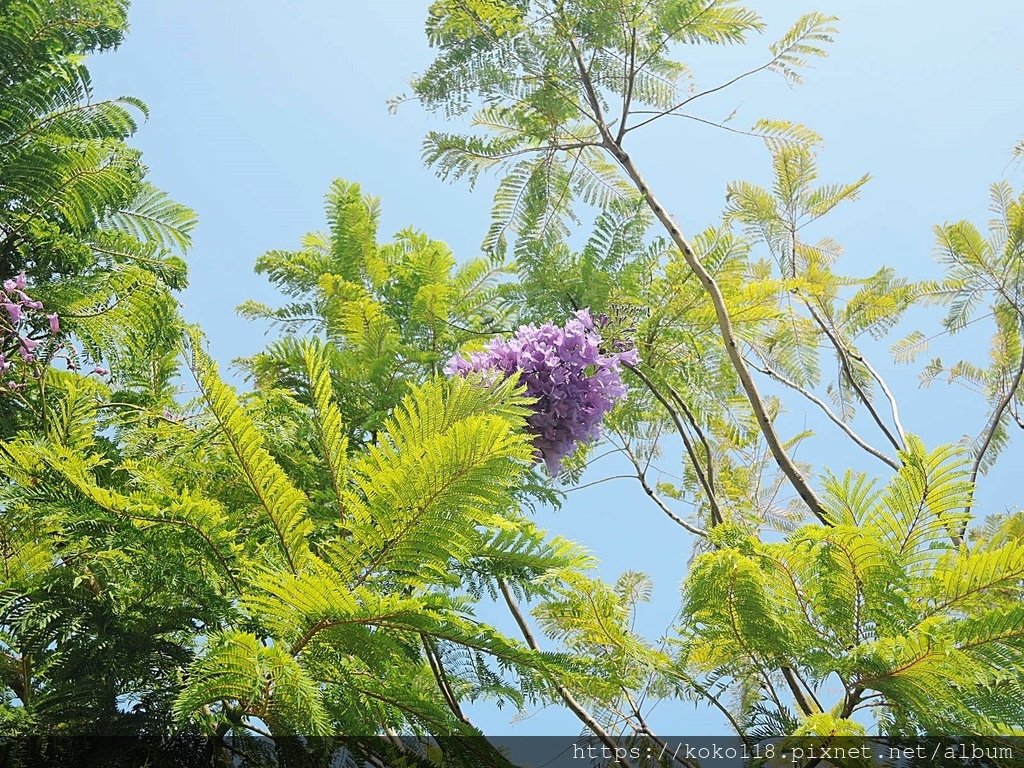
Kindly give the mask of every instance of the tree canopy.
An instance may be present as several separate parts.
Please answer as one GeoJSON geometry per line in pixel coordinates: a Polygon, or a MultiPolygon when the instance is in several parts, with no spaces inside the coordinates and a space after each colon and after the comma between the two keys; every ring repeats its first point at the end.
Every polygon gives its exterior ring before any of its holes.
{"type": "MultiPolygon", "coordinates": [[[[127,0],[0,0],[0,653],[0,733],[13,738],[52,733],[65,740],[25,748],[56,762],[87,753],[90,764],[237,765],[337,764],[386,766],[511,764],[474,724],[467,705],[564,705],[599,744],[665,746],[644,717],[655,701],[691,702],[716,710],[745,746],[773,737],[976,737],[997,744],[1024,733],[1024,512],[978,509],[975,492],[1024,426],[1024,196],[1004,180],[992,185],[988,231],[967,220],[934,228],[942,276],[912,281],[892,267],[850,275],[838,240],[814,236],[870,179],[819,180],[823,139],[809,127],[768,115],[743,130],[700,114],[701,97],[774,75],[797,86],[809,61],[824,58],[839,21],[818,12],[799,17],[755,67],[707,85],[685,63],[690,46],[751,46],[765,27],[756,10],[733,0],[435,0],[425,26],[436,57],[404,98],[445,116],[449,129],[425,135],[423,158],[445,180],[498,177],[492,217],[479,257],[467,258],[412,227],[382,239],[379,202],[354,181],[336,179],[325,195],[325,230],[304,235],[295,250],[268,250],[254,265],[282,297],[276,305],[247,301],[238,312],[274,334],[263,350],[236,363],[248,386],[231,386],[207,351],[205,331],[183,321],[178,306],[196,214],[153,186],[131,138],[147,108],[137,98],[95,99],[84,56],[118,46],[127,28],[127,0]],[[657,514],[670,517],[692,557],[680,566],[681,596],[667,637],[645,637],[634,618],[653,588],[641,561],[611,584],[598,578],[590,552],[537,526],[532,513],[578,486],[600,445],[617,452],[657,514]],[[701,122],[763,143],[771,184],[730,183],[718,219],[687,235],[634,156],[645,128],[670,117],[701,122]],[[922,360],[933,338],[984,320],[992,326],[988,361],[924,362],[921,377],[969,384],[985,412],[976,437],[927,446],[900,414],[901,396],[870,357],[885,343],[900,364],[922,360]],[[795,449],[809,436],[784,415],[802,407],[818,413],[832,437],[864,452],[878,471],[861,473],[822,457],[798,461],[795,449]],[[939,329],[915,329],[911,308],[942,306],[939,329]],[[507,610],[514,635],[483,620],[495,604],[507,610]],[[672,483],[653,468],[674,461],[672,483]]],[[[625,765],[693,765],[666,753],[625,765]]]]}

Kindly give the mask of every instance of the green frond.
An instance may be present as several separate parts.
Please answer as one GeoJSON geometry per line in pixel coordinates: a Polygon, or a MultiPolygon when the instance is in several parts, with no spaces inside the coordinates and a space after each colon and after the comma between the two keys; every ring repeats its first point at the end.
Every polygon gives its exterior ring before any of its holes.
{"type": "Polygon", "coordinates": [[[806,126],[786,120],[774,119],[761,119],[754,124],[750,131],[763,136],[769,148],[774,151],[790,143],[802,144],[813,148],[821,144],[823,140],[819,134],[806,126]]]}
{"type": "Polygon", "coordinates": [[[157,502],[142,494],[128,496],[103,488],[89,472],[84,464],[66,450],[40,454],[40,458],[61,477],[65,484],[104,512],[127,519],[142,528],[150,526],[167,526],[184,530],[192,545],[210,559],[237,590],[238,584],[236,577],[240,548],[232,522],[220,505],[186,490],[172,496],[166,496],[157,502]]]}
{"type": "Polygon", "coordinates": [[[929,340],[921,331],[913,331],[895,342],[890,349],[892,355],[895,362],[900,363],[911,363],[917,360],[923,354],[927,353],[929,340]]]}
{"type": "Polygon", "coordinates": [[[47,424],[47,433],[51,441],[68,449],[85,453],[91,452],[96,443],[96,418],[98,398],[106,387],[96,381],[77,376],[63,375],[52,370],[47,373],[52,385],[58,392],[56,406],[47,424]]]}
{"type": "Polygon", "coordinates": [[[512,397],[514,381],[487,388],[471,381],[434,381],[414,389],[389,421],[384,434],[351,468],[356,490],[345,497],[352,535],[366,553],[362,564],[352,563],[350,567],[362,570],[356,578],[359,582],[389,572],[401,573],[408,579],[445,578],[450,561],[466,562],[480,541],[479,527],[504,511],[510,489],[515,486],[532,452],[525,431],[518,428],[521,405],[512,397]]]}
{"type": "Polygon", "coordinates": [[[832,43],[837,30],[834,24],[838,18],[813,12],[801,17],[786,34],[770,47],[773,58],[771,68],[783,75],[787,80],[793,83],[801,82],[800,70],[807,68],[811,57],[823,57],[827,55],[826,45],[832,43]]]}
{"type": "Polygon", "coordinates": [[[269,573],[259,581],[263,594],[253,594],[245,601],[249,611],[273,628],[283,650],[313,666],[321,653],[336,650],[371,660],[375,657],[399,654],[413,637],[418,643],[421,635],[479,651],[497,658],[539,670],[547,669],[548,659],[486,626],[461,616],[447,606],[442,598],[427,599],[403,597],[397,594],[382,594],[365,586],[349,590],[338,582],[339,574],[326,565],[317,565],[299,576],[283,572],[269,573]]]}
{"type": "Polygon", "coordinates": [[[948,556],[937,565],[934,573],[919,598],[926,615],[943,612],[958,615],[968,612],[972,613],[990,608],[995,600],[1000,599],[1007,601],[1018,599],[1024,590],[1024,549],[1012,543],[998,549],[968,552],[955,557],[948,556]]]}
{"type": "Polygon", "coordinates": [[[295,487],[264,447],[263,439],[242,407],[234,390],[220,379],[215,363],[201,349],[201,340],[194,335],[191,340],[192,367],[204,399],[238,462],[238,470],[244,477],[274,532],[278,547],[289,569],[295,571],[302,568],[309,555],[308,537],[311,530],[311,523],[307,516],[307,497],[295,487]]]}
{"type": "Polygon", "coordinates": [[[657,5],[656,20],[659,27],[670,39],[687,44],[738,44],[744,42],[749,32],[761,32],[765,25],[757,13],[733,0],[722,2],[709,3],[704,0],[672,0],[657,5]]]}
{"type": "Polygon", "coordinates": [[[877,488],[877,481],[863,473],[856,473],[848,469],[841,479],[828,470],[822,480],[823,499],[831,518],[841,525],[860,525],[879,504],[883,491],[877,488]]]}
{"type": "Polygon", "coordinates": [[[333,268],[343,279],[357,281],[367,274],[375,257],[377,248],[377,230],[380,212],[378,199],[362,194],[358,184],[350,183],[339,179],[334,181],[326,197],[326,210],[331,236],[330,241],[333,268]]]}
{"type": "Polygon", "coordinates": [[[334,399],[333,386],[329,366],[322,348],[316,342],[309,342],[305,348],[305,362],[309,380],[311,398],[314,409],[314,419],[325,462],[330,475],[332,487],[340,512],[343,512],[343,490],[348,478],[348,439],[343,431],[342,418],[334,399]]]}
{"type": "Polygon", "coordinates": [[[128,232],[139,240],[156,244],[167,249],[187,250],[191,244],[191,233],[197,222],[196,214],[190,209],[172,200],[166,193],[147,183],[139,186],[136,196],[129,204],[111,213],[105,221],[105,226],[128,232]]]}
{"type": "Polygon", "coordinates": [[[691,661],[705,670],[746,659],[745,664],[775,664],[788,658],[794,652],[794,637],[792,625],[785,621],[768,587],[762,568],[754,558],[737,548],[727,547],[696,557],[684,586],[684,608],[687,621],[693,624],[691,661]]]}
{"type": "MultiPolygon", "coordinates": [[[[474,136],[464,137],[454,134],[432,131],[424,138],[422,154],[424,164],[430,167],[435,167],[440,178],[447,180],[457,180],[465,177],[472,186],[483,172],[495,168],[506,162],[513,154],[522,148],[522,141],[516,137],[500,137],[490,140],[474,136]]],[[[487,116],[480,116],[481,126],[487,123],[487,116]]]]}
{"type": "Polygon", "coordinates": [[[330,734],[330,717],[323,705],[319,688],[295,658],[276,646],[264,646],[255,635],[237,631],[230,631],[211,638],[204,654],[189,670],[185,686],[175,703],[175,714],[179,721],[187,721],[208,705],[228,703],[245,709],[251,715],[265,721],[277,735],[296,734],[307,736],[321,736],[330,734]]]}
{"type": "Polygon", "coordinates": [[[466,565],[463,572],[463,585],[481,595],[485,590],[496,597],[494,584],[500,581],[510,582],[523,590],[527,597],[537,594],[549,595],[552,584],[556,583],[561,572],[581,572],[591,570],[595,565],[594,558],[575,543],[561,537],[549,537],[544,531],[525,521],[517,524],[510,521],[485,535],[479,551],[466,565]]]}
{"type": "Polygon", "coordinates": [[[973,492],[969,477],[969,460],[957,446],[943,446],[928,454],[917,438],[908,435],[908,449],[900,454],[902,466],[887,488],[883,502],[864,520],[865,524],[877,527],[906,563],[913,565],[928,557],[927,551],[965,524],[964,510],[968,508],[973,492]]]}

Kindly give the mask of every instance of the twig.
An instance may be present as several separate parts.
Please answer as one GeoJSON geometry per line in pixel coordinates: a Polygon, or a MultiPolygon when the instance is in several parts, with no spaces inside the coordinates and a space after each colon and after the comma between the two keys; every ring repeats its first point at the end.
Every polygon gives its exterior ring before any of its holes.
{"type": "MultiPolygon", "coordinates": [[[[582,705],[575,698],[565,686],[556,681],[552,681],[564,702],[583,724],[593,732],[603,744],[611,750],[612,754],[616,754],[619,746],[613,738],[582,705]]],[[[504,579],[499,579],[498,584],[505,601],[527,644],[533,651],[540,652],[540,647],[513,593],[504,579]]],[[[627,768],[634,768],[633,764],[624,757],[619,757],[617,761],[627,768]]]]}
{"type": "MultiPolygon", "coordinates": [[[[714,489],[698,459],[689,436],[676,410],[664,395],[660,392],[651,379],[637,367],[629,364],[625,366],[638,377],[655,397],[666,409],[671,417],[684,444],[685,448],[711,507],[713,525],[720,524],[724,519],[720,506],[714,493],[714,489]]],[[[642,477],[643,473],[637,465],[638,472],[642,477]]],[[[709,466],[710,471],[710,452],[708,448],[709,466]]]]}
{"type": "MultiPolygon", "coordinates": [[[[1002,420],[1003,415],[1012,402],[1024,376],[1024,353],[1022,353],[1019,365],[1010,385],[1003,396],[997,404],[990,418],[983,436],[983,440],[973,464],[970,479],[972,486],[976,485],[981,466],[1002,420]]],[[[972,511],[974,495],[972,491],[971,499],[964,510],[968,516],[972,511]]]]}
{"type": "Polygon", "coordinates": [[[752,363],[750,365],[756,370],[789,388],[798,392],[820,408],[828,418],[847,434],[858,446],[896,470],[900,469],[900,464],[866,442],[822,400],[811,392],[792,381],[766,364],[763,368],[752,363]]]}
{"type": "Polygon", "coordinates": [[[420,637],[427,659],[439,688],[449,708],[458,719],[468,725],[472,724],[460,707],[458,700],[445,672],[441,661],[425,634],[421,633],[420,637]]]}
{"type": "MultiPolygon", "coordinates": [[[[837,352],[843,372],[860,399],[864,404],[875,422],[889,441],[897,451],[903,450],[906,441],[901,426],[897,426],[902,442],[893,435],[875,408],[873,403],[856,378],[849,359],[854,357],[872,371],[862,356],[850,352],[842,341],[813,307],[808,299],[801,297],[811,316],[828,338],[837,352]]],[[[872,375],[878,382],[880,378],[876,373],[872,375]]],[[[894,402],[890,398],[890,403],[895,408],[894,402]]]]}

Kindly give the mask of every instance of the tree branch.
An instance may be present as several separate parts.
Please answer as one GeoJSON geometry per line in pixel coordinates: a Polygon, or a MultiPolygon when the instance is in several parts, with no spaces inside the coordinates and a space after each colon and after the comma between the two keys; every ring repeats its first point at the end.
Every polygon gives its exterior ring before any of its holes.
{"type": "MultiPolygon", "coordinates": [[[[564,702],[583,724],[593,732],[603,744],[616,754],[616,750],[619,746],[614,739],[576,699],[566,687],[557,681],[552,681],[564,702]]],[[[527,644],[533,651],[540,652],[540,647],[514,595],[505,580],[499,579],[498,584],[505,601],[527,644]]],[[[618,761],[627,768],[635,768],[625,757],[619,757],[618,761]]]]}
{"type": "MultiPolygon", "coordinates": [[[[801,300],[808,310],[811,316],[828,338],[837,352],[843,372],[859,398],[868,410],[873,419],[885,436],[897,451],[903,450],[905,443],[897,439],[888,428],[875,408],[869,397],[857,380],[850,362],[850,357],[854,357],[872,371],[862,356],[850,352],[842,341],[814,308],[810,301],[801,295],[801,300]]],[[[890,404],[895,408],[894,402],[889,392],[890,404]]],[[[872,376],[879,382],[880,378],[876,373],[872,376]]],[[[899,434],[903,437],[902,428],[898,427],[899,434]]]]}
{"type": "Polygon", "coordinates": [[[605,127],[605,146],[610,151],[633,182],[682,254],[687,264],[706,289],[714,308],[718,325],[729,359],[736,371],[759,426],[776,461],[810,511],[825,525],[831,524],[816,494],[788,454],[775,430],[759,391],[744,361],[723,294],[715,279],[700,260],[674,220],[654,195],[627,152],[611,136],[605,127]]]}
{"type": "Polygon", "coordinates": [[[624,93],[622,111],[619,128],[616,139],[620,143],[627,130],[627,119],[629,115],[633,95],[636,73],[635,60],[637,40],[637,33],[636,28],[631,26],[630,31],[631,34],[630,39],[627,69],[626,85],[624,93]]]}
{"type": "Polygon", "coordinates": [[[766,364],[764,368],[751,364],[754,369],[802,395],[821,409],[829,419],[847,434],[854,443],[895,470],[900,469],[900,464],[869,444],[854,431],[851,427],[832,411],[826,403],[811,392],[792,381],[766,364]]]}
{"type": "Polygon", "coordinates": [[[702,537],[707,537],[707,533],[703,530],[689,523],[674,513],[664,502],[652,487],[648,483],[646,477],[646,470],[642,468],[636,458],[631,451],[627,450],[626,455],[634,466],[636,470],[636,476],[643,490],[648,496],[669,518],[689,532],[702,537]]]}
{"type": "MultiPolygon", "coordinates": [[[[1009,386],[993,411],[983,435],[983,441],[973,464],[970,479],[972,486],[976,485],[977,481],[984,458],[991,446],[996,432],[1002,420],[1003,415],[1012,402],[1024,376],[1024,353],[1022,353],[1019,365],[1009,386]]],[[[973,507],[973,492],[965,511],[969,516],[973,507]]]]}
{"type": "Polygon", "coordinates": [[[468,725],[473,725],[462,711],[457,698],[444,670],[442,663],[425,634],[421,633],[421,639],[425,654],[439,688],[449,708],[458,719],[468,725]]]}
{"type": "MultiPolygon", "coordinates": [[[[669,401],[660,392],[650,378],[636,367],[628,364],[625,366],[638,377],[661,404],[665,407],[672,419],[681,437],[692,465],[711,507],[713,525],[721,524],[724,520],[723,515],[714,492],[714,489],[698,459],[689,436],[678,414],[669,401]]],[[[708,452],[709,470],[710,472],[710,450],[705,440],[705,446],[708,452]]],[[[641,483],[645,483],[641,472],[641,483]]]]}

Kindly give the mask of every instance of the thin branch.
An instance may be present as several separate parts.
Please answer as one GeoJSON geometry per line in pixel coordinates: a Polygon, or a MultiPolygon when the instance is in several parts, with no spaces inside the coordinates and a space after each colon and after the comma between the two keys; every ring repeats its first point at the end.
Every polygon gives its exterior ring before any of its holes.
{"type": "Polygon", "coordinates": [[[643,490],[648,496],[669,518],[689,532],[702,537],[707,537],[707,533],[703,530],[689,523],[685,520],[674,513],[664,502],[652,487],[647,482],[645,470],[640,467],[639,463],[633,455],[632,452],[627,450],[627,454],[636,469],[637,473],[636,477],[640,483],[643,490]]]}
{"type": "Polygon", "coordinates": [[[761,139],[770,138],[767,134],[735,128],[727,125],[723,122],[719,122],[684,113],[674,112],[667,114],[655,111],[647,110],[636,110],[631,113],[639,115],[642,114],[679,117],[717,128],[739,135],[761,139]]]}
{"type": "Polygon", "coordinates": [[[670,385],[666,385],[669,392],[672,397],[677,403],[687,419],[691,427],[696,433],[703,446],[705,452],[708,487],[713,495],[715,492],[713,456],[712,450],[709,442],[704,432],[700,427],[693,413],[677,391],[670,385]]]}
{"type": "MultiPolygon", "coordinates": [[[[976,485],[981,466],[987,453],[991,446],[1004,414],[1013,401],[1024,376],[1024,352],[1022,352],[1021,359],[1010,385],[994,409],[984,433],[982,442],[972,467],[970,479],[972,486],[976,485]]],[[[972,510],[974,494],[972,494],[965,511],[969,516],[972,510]]]]}
{"type": "Polygon", "coordinates": [[[894,395],[883,378],[864,356],[857,352],[851,352],[851,356],[863,365],[878,384],[884,395],[889,403],[894,425],[901,440],[906,444],[906,432],[901,421],[900,412],[897,401],[894,395]]]}
{"type": "Polygon", "coordinates": [[[574,486],[565,492],[568,493],[599,485],[603,483],[620,479],[633,479],[635,475],[613,475],[580,485],[574,486]]]}
{"type": "Polygon", "coordinates": [[[631,26],[630,31],[630,39],[627,69],[626,86],[623,98],[622,114],[620,120],[620,125],[616,139],[616,141],[621,142],[627,130],[627,121],[630,111],[637,71],[635,65],[635,61],[637,41],[637,32],[636,28],[631,26]]]}
{"type": "Polygon", "coordinates": [[[644,126],[660,118],[677,112],[677,110],[702,97],[724,90],[739,81],[768,69],[778,61],[778,56],[767,63],[738,75],[724,83],[692,95],[668,109],[660,112],[649,118],[628,128],[627,133],[644,126]]]}
{"type": "MultiPolygon", "coordinates": [[[[665,408],[671,417],[681,437],[692,465],[711,507],[713,525],[721,524],[724,520],[721,508],[715,495],[714,490],[696,454],[688,433],[675,409],[664,395],[658,389],[650,378],[635,366],[625,365],[638,377],[665,408]]],[[[638,472],[642,477],[643,473],[637,465],[638,472]]]]}
{"type": "Polygon", "coordinates": [[[846,433],[854,443],[895,470],[900,469],[900,464],[866,442],[822,400],[813,393],[790,380],[770,367],[766,363],[764,368],[750,362],[754,369],[802,395],[820,408],[830,420],[846,433]]]}
{"type": "Polygon", "coordinates": [[[441,660],[437,655],[426,635],[421,633],[421,639],[425,654],[439,688],[449,708],[457,718],[468,725],[473,725],[461,709],[457,698],[444,670],[441,660]]]}
{"type": "Polygon", "coordinates": [[[824,711],[811,686],[803,679],[795,668],[787,667],[782,667],[783,674],[791,674],[800,688],[804,691],[809,698],[808,702],[814,713],[820,713],[824,711]]]}
{"type": "MultiPolygon", "coordinates": [[[[836,333],[814,308],[809,300],[801,296],[803,302],[813,319],[829,339],[836,351],[844,374],[858,396],[869,412],[873,419],[885,436],[897,451],[903,450],[905,443],[897,439],[889,429],[874,406],[870,398],[857,380],[850,361],[852,356],[867,367],[864,357],[850,351],[836,333]]],[[[874,377],[877,382],[880,378],[875,373],[874,377]]],[[[902,429],[898,428],[899,434],[903,437],[902,429]]],[[[889,393],[890,404],[894,403],[889,393]]]]}
{"type": "MultiPolygon", "coordinates": [[[[603,744],[616,754],[618,745],[614,739],[571,693],[565,686],[556,681],[552,681],[564,702],[583,724],[593,732],[603,744]]],[[[509,610],[516,622],[528,646],[535,652],[541,652],[540,647],[513,593],[505,580],[499,579],[498,584],[509,610]]],[[[619,757],[618,761],[627,768],[634,768],[633,764],[624,757],[619,757]]]]}
{"type": "Polygon", "coordinates": [[[650,739],[660,748],[659,758],[670,754],[674,761],[688,768],[700,768],[700,764],[694,762],[688,761],[685,757],[681,757],[677,754],[678,750],[674,751],[670,749],[669,745],[652,731],[645,719],[640,709],[629,695],[628,691],[624,686],[622,690],[627,702],[633,711],[633,716],[639,725],[638,732],[650,739]]]}

